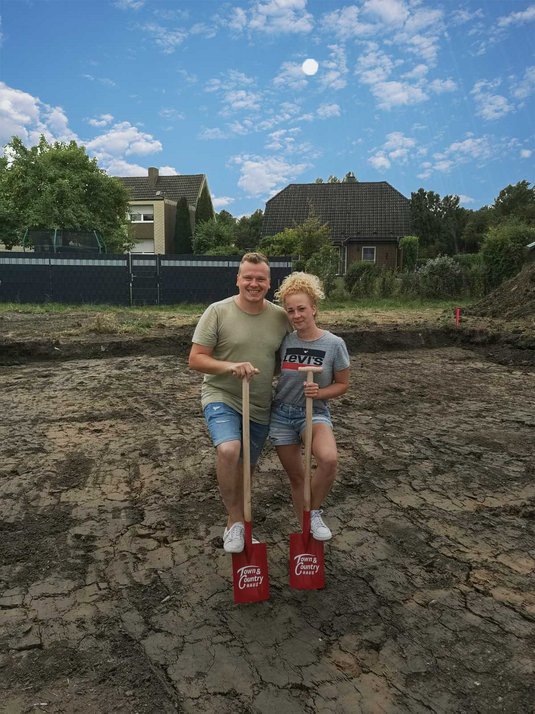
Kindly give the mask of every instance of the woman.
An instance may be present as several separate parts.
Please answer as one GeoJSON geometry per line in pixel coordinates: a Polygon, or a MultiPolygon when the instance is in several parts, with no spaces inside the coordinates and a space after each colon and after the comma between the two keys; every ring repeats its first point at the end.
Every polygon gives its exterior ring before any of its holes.
{"type": "Polygon", "coordinates": [[[324,293],[319,279],[314,275],[295,271],[284,279],[275,296],[283,306],[295,331],[284,338],[281,347],[281,371],[272,408],[270,424],[270,438],[276,449],[280,460],[290,480],[292,499],[297,518],[302,522],[304,499],[304,468],[301,449],[306,423],[305,411],[306,397],[313,398],[312,452],[317,465],[311,484],[311,534],[318,540],[326,541],[332,537],[332,532],[322,519],[321,505],[331,489],[336,476],[337,450],[327,400],[342,396],[347,390],[349,381],[349,356],[344,341],[332,333],[317,326],[316,321],[318,302],[324,298],[324,293]],[[309,365],[322,368],[322,372],[314,374],[315,382],[308,385],[298,367],[309,365]]]}

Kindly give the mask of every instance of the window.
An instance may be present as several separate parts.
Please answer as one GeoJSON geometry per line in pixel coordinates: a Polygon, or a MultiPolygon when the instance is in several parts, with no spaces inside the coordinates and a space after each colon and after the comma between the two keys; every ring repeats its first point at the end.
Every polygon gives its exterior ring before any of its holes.
{"type": "Polygon", "coordinates": [[[376,247],[374,246],[368,247],[370,246],[363,246],[362,249],[362,261],[371,262],[376,263],[376,247]]]}
{"type": "Polygon", "coordinates": [[[152,205],[148,205],[146,206],[130,206],[128,210],[131,222],[135,223],[142,222],[154,222],[154,210],[152,205]]]}

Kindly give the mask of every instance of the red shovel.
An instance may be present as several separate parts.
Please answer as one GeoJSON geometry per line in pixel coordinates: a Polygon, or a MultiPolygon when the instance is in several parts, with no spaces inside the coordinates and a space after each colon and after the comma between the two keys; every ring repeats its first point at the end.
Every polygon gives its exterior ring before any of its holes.
{"type": "MultiPolygon", "coordinates": [[[[324,555],[324,543],[314,539],[310,532],[311,480],[312,428],[313,398],[306,398],[305,463],[304,496],[303,529],[302,533],[290,533],[289,583],[291,588],[308,590],[321,589],[325,587],[324,555]]],[[[298,371],[306,371],[308,384],[313,381],[314,372],[321,372],[321,367],[300,367],[298,371]]]]}
{"type": "Polygon", "coordinates": [[[235,604],[263,601],[269,599],[269,586],[266,544],[252,543],[251,486],[250,451],[249,394],[249,382],[246,378],[242,378],[242,432],[244,503],[245,546],[243,552],[232,555],[234,599],[235,604]]]}

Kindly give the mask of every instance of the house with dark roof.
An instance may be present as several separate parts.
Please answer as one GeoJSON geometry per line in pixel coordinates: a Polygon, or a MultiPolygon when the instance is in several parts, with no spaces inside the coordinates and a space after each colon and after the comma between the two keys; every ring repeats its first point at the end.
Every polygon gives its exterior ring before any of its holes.
{"type": "Polygon", "coordinates": [[[194,233],[198,205],[201,201],[208,210],[208,217],[213,217],[214,213],[206,176],[202,174],[190,175],[170,175],[160,176],[158,168],[150,167],[146,177],[117,177],[124,185],[130,193],[129,210],[131,235],[136,242],[133,252],[145,252],[162,254],[173,253],[174,236],[178,202],[185,196],[188,205],[191,233],[194,233]]]}
{"type": "Polygon", "coordinates": [[[331,230],[333,244],[340,251],[340,273],[345,273],[349,264],[358,261],[369,261],[385,267],[395,268],[400,265],[399,239],[411,233],[410,201],[386,181],[378,182],[358,182],[291,184],[270,199],[266,204],[262,227],[262,237],[271,236],[302,223],[311,215],[316,215],[322,223],[327,223],[331,230]]]}

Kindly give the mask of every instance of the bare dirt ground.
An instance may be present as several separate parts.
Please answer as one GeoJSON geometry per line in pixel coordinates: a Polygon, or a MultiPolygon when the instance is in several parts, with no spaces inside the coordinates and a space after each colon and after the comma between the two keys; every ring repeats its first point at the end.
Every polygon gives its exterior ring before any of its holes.
{"type": "Polygon", "coordinates": [[[192,325],[163,325],[144,336],[82,331],[75,326],[95,317],[81,314],[59,317],[3,315],[0,325],[0,634],[0,711],[9,714],[39,711],[59,713],[254,712],[359,714],[490,713],[530,714],[534,711],[535,637],[535,394],[534,349],[529,330],[467,324],[462,333],[432,324],[373,326],[368,330],[339,324],[353,355],[350,392],[332,405],[340,456],[339,478],[324,510],[336,537],[325,547],[327,589],[316,592],[291,591],[287,584],[288,533],[295,531],[286,481],[272,448],[265,449],[252,493],[256,534],[268,544],[271,600],[248,606],[233,606],[230,559],[222,551],[223,510],[216,489],[213,456],[199,405],[200,378],[185,366],[192,325]]]}

